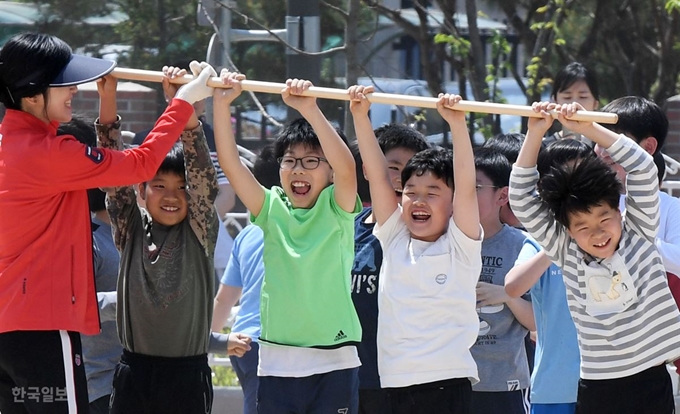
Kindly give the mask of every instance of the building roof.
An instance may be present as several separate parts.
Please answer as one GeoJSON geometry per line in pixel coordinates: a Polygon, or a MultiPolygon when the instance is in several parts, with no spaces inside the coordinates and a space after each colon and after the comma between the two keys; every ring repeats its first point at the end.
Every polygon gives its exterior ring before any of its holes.
{"type": "MultiPolygon", "coordinates": [[[[480,31],[484,32],[497,30],[502,31],[508,31],[508,27],[506,24],[486,18],[478,17],[477,24],[480,31]]],[[[444,24],[444,13],[438,9],[428,8],[428,26],[433,29],[438,28],[444,24]]],[[[403,18],[412,24],[419,26],[420,20],[416,10],[412,8],[397,10],[403,18]]],[[[466,33],[468,30],[468,24],[467,17],[459,13],[454,13],[453,19],[456,25],[461,31],[466,33]]],[[[396,24],[388,17],[380,15],[378,22],[379,26],[386,27],[396,24]]]]}
{"type": "MultiPolygon", "coordinates": [[[[49,5],[37,5],[34,3],[22,3],[11,1],[0,1],[0,25],[8,25],[31,26],[35,24],[49,14],[49,5]]],[[[84,23],[92,25],[114,25],[128,19],[128,15],[122,11],[114,9],[110,14],[101,16],[92,16],[83,20],[84,23]]]]}

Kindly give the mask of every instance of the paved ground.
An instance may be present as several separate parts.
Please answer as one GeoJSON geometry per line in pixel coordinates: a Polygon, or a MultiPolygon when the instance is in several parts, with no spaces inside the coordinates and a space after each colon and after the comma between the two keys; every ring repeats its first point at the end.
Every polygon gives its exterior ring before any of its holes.
{"type": "MultiPolygon", "coordinates": [[[[242,405],[242,394],[240,388],[236,387],[215,387],[214,392],[214,400],[212,414],[243,414],[242,405]]],[[[676,395],[675,399],[676,405],[676,411],[680,414],[680,395],[676,395]]]]}

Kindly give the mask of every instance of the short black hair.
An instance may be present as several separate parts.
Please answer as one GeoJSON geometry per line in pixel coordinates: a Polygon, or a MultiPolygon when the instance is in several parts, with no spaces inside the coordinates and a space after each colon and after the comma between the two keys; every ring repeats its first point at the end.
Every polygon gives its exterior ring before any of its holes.
{"type": "Polygon", "coordinates": [[[661,184],[665,177],[666,173],[666,163],[662,152],[658,151],[660,152],[656,152],[653,156],[654,162],[657,168],[659,185],[661,184]]]}
{"type": "Polygon", "coordinates": [[[512,165],[515,163],[519,154],[520,150],[525,139],[525,135],[521,133],[508,133],[504,134],[502,133],[490,138],[481,146],[484,148],[490,148],[504,155],[512,165]]]}
{"type": "Polygon", "coordinates": [[[486,148],[482,147],[476,149],[474,153],[475,165],[475,169],[487,176],[495,187],[500,188],[507,187],[509,183],[512,166],[507,157],[500,152],[492,148],[486,148]]]}
{"type": "Polygon", "coordinates": [[[599,89],[597,79],[595,73],[579,62],[571,62],[558,72],[554,79],[551,94],[551,98],[554,100],[559,92],[566,90],[578,81],[584,81],[587,85],[591,93],[596,100],[599,100],[599,89]]]}
{"type": "Polygon", "coordinates": [[[547,174],[552,166],[562,165],[571,161],[577,161],[581,159],[597,157],[591,147],[587,144],[581,141],[571,138],[566,138],[554,141],[540,151],[537,160],[537,169],[540,175],[547,174]]]}
{"type": "Polygon", "coordinates": [[[47,90],[50,84],[58,75],[68,63],[72,54],[71,48],[63,41],[55,36],[39,33],[22,33],[11,37],[0,50],[0,102],[7,108],[21,111],[21,98],[34,96],[42,94],[47,105],[47,90]]]}
{"type": "Polygon", "coordinates": [[[97,146],[97,136],[93,120],[80,116],[74,115],[70,121],[65,123],[60,124],[57,130],[57,135],[70,135],[80,142],[88,146],[93,147],[97,146]]]}
{"type": "Polygon", "coordinates": [[[401,178],[404,186],[413,175],[421,176],[429,171],[436,177],[443,180],[449,188],[454,189],[453,178],[453,154],[451,150],[440,148],[430,148],[416,154],[411,158],[402,171],[401,178]]]}
{"type": "Polygon", "coordinates": [[[614,100],[601,109],[603,112],[614,113],[618,115],[618,123],[604,126],[615,132],[625,134],[639,143],[644,139],[648,137],[652,137],[656,139],[658,145],[655,153],[660,152],[665,142],[669,127],[669,122],[667,117],[663,110],[654,102],[645,98],[637,96],[626,96],[614,100]]]}
{"type": "Polygon", "coordinates": [[[593,207],[605,205],[618,209],[622,185],[619,181],[615,172],[598,157],[588,157],[574,163],[565,163],[552,165],[549,171],[543,175],[540,182],[539,191],[540,196],[553,214],[557,222],[568,228],[570,214],[589,212],[593,207]]]}
{"type": "MultiPolygon", "coordinates": [[[[97,143],[97,137],[93,120],[78,116],[75,116],[68,122],[60,124],[57,130],[57,135],[70,135],[80,142],[91,147],[95,147],[97,143]]],[[[90,212],[96,212],[101,211],[106,209],[105,202],[106,194],[98,188],[87,189],[90,212]]]]}
{"type": "Polygon", "coordinates": [[[268,144],[262,148],[254,163],[252,171],[254,176],[263,187],[268,188],[275,186],[280,186],[279,165],[277,159],[274,155],[274,144],[268,144]]]}
{"type": "Polygon", "coordinates": [[[416,153],[428,149],[430,146],[424,136],[412,127],[406,125],[395,123],[391,123],[377,128],[374,132],[381,149],[384,154],[395,148],[401,148],[410,150],[416,153]]]}
{"type": "Polygon", "coordinates": [[[369,181],[365,178],[363,170],[363,160],[362,160],[358,144],[356,140],[349,143],[349,147],[355,161],[355,171],[357,179],[357,193],[362,202],[371,202],[370,190],[369,181]]]}
{"type": "MultiPolygon", "coordinates": [[[[295,145],[302,145],[307,148],[316,150],[322,148],[316,133],[307,120],[302,117],[292,121],[284,127],[282,131],[278,135],[275,144],[274,152],[276,159],[284,156],[285,152],[295,145]]],[[[336,127],[335,129],[342,140],[347,144],[347,139],[344,133],[336,127]]]]}
{"type": "Polygon", "coordinates": [[[157,171],[157,174],[166,173],[170,173],[175,174],[179,176],[184,179],[186,179],[185,174],[185,162],[184,157],[183,146],[182,142],[176,142],[167,154],[161,164],[157,171]]]}

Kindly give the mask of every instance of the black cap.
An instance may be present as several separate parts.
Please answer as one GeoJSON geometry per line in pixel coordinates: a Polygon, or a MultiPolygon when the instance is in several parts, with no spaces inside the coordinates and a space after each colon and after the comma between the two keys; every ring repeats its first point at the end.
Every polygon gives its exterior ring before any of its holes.
{"type": "Polygon", "coordinates": [[[82,55],[72,54],[69,61],[57,76],[50,82],[49,86],[54,87],[71,86],[89,82],[96,80],[110,73],[116,67],[116,62],[82,55]]]}

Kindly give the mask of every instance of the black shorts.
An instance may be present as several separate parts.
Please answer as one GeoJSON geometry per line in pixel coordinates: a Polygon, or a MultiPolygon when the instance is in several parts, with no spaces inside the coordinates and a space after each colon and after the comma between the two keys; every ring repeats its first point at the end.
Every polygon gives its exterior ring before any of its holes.
{"type": "Polygon", "coordinates": [[[664,363],[628,377],[604,380],[588,380],[580,379],[577,398],[576,414],[589,414],[593,413],[602,414],[646,414],[670,414],[676,412],[671,379],[664,363]]]}
{"type": "Polygon", "coordinates": [[[389,388],[388,391],[391,407],[394,414],[465,414],[470,413],[472,392],[470,380],[466,378],[458,378],[429,383],[397,388],[389,388]]]}
{"type": "Polygon", "coordinates": [[[210,413],[212,408],[213,394],[211,373],[206,354],[188,357],[156,357],[132,353],[125,350],[114,374],[112,395],[110,405],[110,414],[201,414],[210,413]]]}
{"type": "Polygon", "coordinates": [[[74,332],[60,331],[14,331],[0,334],[0,413],[5,414],[45,413],[55,414],[88,413],[87,385],[82,354],[80,335],[74,332]]]}

